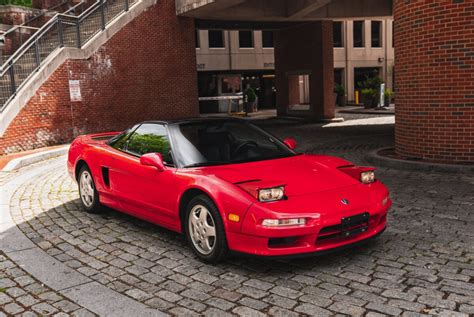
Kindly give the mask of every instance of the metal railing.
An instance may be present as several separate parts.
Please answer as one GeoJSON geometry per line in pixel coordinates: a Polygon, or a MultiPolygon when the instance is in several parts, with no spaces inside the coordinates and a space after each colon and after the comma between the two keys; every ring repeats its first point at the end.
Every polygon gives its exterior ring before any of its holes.
{"type": "Polygon", "coordinates": [[[98,33],[104,31],[106,26],[123,12],[129,10],[129,8],[140,0],[99,0],[88,8],[78,16],[67,14],[57,14],[49,21],[37,31],[11,56],[4,62],[0,69],[0,113],[4,110],[26,82],[42,65],[45,59],[56,50],[63,47],[73,47],[80,48],[98,33]]]}
{"type": "Polygon", "coordinates": [[[18,49],[37,31],[47,22],[49,14],[62,13],[72,15],[78,15],[90,5],[92,4],[92,1],[84,0],[76,4],[71,4],[71,0],[57,0],[57,2],[45,9],[40,10],[40,13],[31,17],[25,22],[19,25],[15,25],[1,34],[0,36],[4,45],[1,52],[1,62],[7,59],[18,49]]]}

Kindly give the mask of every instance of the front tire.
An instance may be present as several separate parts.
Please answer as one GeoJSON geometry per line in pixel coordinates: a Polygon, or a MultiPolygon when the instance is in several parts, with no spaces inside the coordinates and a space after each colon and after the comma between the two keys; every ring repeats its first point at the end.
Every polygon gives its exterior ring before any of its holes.
{"type": "Polygon", "coordinates": [[[86,212],[94,214],[101,212],[101,206],[99,200],[99,195],[96,189],[92,174],[89,169],[85,164],[80,170],[78,177],[79,194],[82,207],[86,212]]]}
{"type": "Polygon", "coordinates": [[[194,253],[203,261],[211,263],[217,263],[224,258],[228,250],[224,226],[218,209],[212,200],[208,197],[204,195],[199,195],[192,199],[187,206],[185,221],[185,231],[188,242],[194,253]]]}

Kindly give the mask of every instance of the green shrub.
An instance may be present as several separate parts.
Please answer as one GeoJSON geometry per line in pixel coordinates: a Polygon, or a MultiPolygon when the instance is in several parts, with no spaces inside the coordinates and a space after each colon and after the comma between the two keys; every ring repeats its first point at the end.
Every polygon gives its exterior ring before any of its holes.
{"type": "Polygon", "coordinates": [[[0,0],[0,5],[14,5],[28,7],[32,7],[32,0],[0,0]]]}
{"type": "Polygon", "coordinates": [[[359,86],[363,89],[372,89],[379,90],[380,88],[380,86],[383,82],[381,78],[377,76],[373,77],[369,77],[367,76],[364,82],[359,82],[359,86]]]}
{"type": "Polygon", "coordinates": [[[334,89],[334,93],[335,93],[339,96],[345,96],[345,90],[343,86],[339,84],[336,84],[334,89]]]}
{"type": "Polygon", "coordinates": [[[247,102],[252,103],[256,101],[257,97],[256,93],[255,93],[254,89],[250,88],[248,88],[247,90],[246,88],[245,94],[247,102]]]}
{"type": "Polygon", "coordinates": [[[378,90],[369,88],[365,88],[361,90],[361,94],[363,97],[370,98],[376,98],[377,96],[377,91],[378,90]]]}
{"type": "Polygon", "coordinates": [[[394,93],[391,89],[387,88],[386,90],[385,88],[384,97],[387,98],[392,98],[394,97],[394,93]]]}

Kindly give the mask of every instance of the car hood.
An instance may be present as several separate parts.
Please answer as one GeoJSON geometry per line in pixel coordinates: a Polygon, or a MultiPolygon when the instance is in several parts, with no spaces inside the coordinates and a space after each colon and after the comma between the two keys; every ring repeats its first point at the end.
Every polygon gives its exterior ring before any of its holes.
{"type": "MultiPolygon", "coordinates": [[[[342,172],[338,171],[333,165],[328,163],[327,157],[321,157],[309,155],[298,155],[292,157],[262,161],[219,166],[206,167],[206,174],[213,175],[228,182],[232,183],[248,191],[282,185],[285,185],[285,193],[288,197],[321,192],[360,184],[358,181],[342,172]]],[[[342,160],[336,159],[340,162],[346,162],[342,160]]]]}

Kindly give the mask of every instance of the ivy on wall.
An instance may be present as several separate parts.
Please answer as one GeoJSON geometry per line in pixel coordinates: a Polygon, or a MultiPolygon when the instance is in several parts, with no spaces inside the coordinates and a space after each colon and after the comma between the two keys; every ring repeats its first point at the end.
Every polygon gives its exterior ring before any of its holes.
{"type": "Polygon", "coordinates": [[[0,0],[0,5],[15,5],[28,7],[32,7],[32,0],[0,0]]]}

